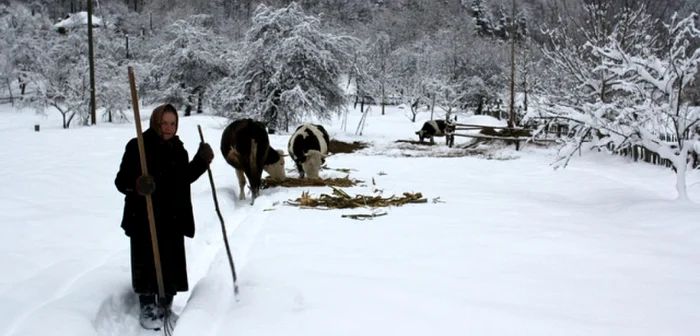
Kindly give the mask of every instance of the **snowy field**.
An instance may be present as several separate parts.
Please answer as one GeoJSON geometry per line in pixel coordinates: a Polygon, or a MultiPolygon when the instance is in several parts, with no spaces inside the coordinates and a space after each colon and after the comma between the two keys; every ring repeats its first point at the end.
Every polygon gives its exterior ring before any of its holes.
{"type": "MultiPolygon", "coordinates": [[[[387,195],[421,191],[430,202],[387,209],[389,215],[365,222],[342,218],[342,214],[372,211],[368,209],[321,211],[283,205],[308,189],[314,197],[328,188],[266,188],[254,206],[235,199],[238,188],[234,171],[223,160],[217,146],[225,121],[207,116],[182,117],[178,132],[191,156],[196,152],[199,140],[197,123],[216,153],[212,169],[239,277],[241,301],[235,302],[220,226],[206,173],[192,187],[197,230],[195,238],[186,242],[191,291],[177,295],[173,309],[182,314],[174,335],[306,336],[311,335],[631,335],[700,335],[700,206],[676,202],[672,170],[596,153],[574,158],[567,170],[552,171],[553,150],[527,146],[519,153],[508,147],[488,157],[431,158],[393,143],[397,139],[412,140],[428,114],[421,114],[415,125],[406,118],[404,109],[390,108],[384,117],[374,108],[361,137],[353,135],[361,114],[351,111],[345,133],[339,121],[327,126],[333,138],[373,142],[373,146],[357,153],[332,155],[327,161],[328,167],[354,169],[350,177],[377,183],[345,189],[349,194],[371,194],[376,187],[387,195]]],[[[128,239],[120,228],[123,199],[113,183],[126,142],[136,134],[133,123],[62,129],[57,112],[46,119],[2,105],[0,109],[0,182],[3,191],[0,198],[0,336],[69,335],[156,335],[140,329],[137,319],[137,299],[130,291],[128,239]],[[34,122],[41,122],[41,132],[33,132],[34,122]]],[[[287,135],[271,135],[273,146],[286,150],[287,135]]],[[[700,203],[700,189],[696,184],[689,189],[691,199],[700,203]]],[[[142,107],[145,128],[151,107],[142,107]]],[[[328,170],[321,176],[341,176],[345,174],[328,170]]],[[[443,153],[445,138],[435,138],[443,153]]],[[[692,184],[700,179],[694,173],[688,177],[692,184]]]]}

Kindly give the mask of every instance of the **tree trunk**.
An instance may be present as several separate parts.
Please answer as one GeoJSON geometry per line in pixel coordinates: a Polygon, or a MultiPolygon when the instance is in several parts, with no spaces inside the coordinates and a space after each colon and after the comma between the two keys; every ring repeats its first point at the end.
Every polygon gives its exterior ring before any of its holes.
{"type": "Polygon", "coordinates": [[[18,82],[20,90],[20,94],[22,97],[25,93],[26,85],[20,76],[19,78],[18,76],[18,82]]]}
{"type": "Polygon", "coordinates": [[[272,104],[265,113],[264,116],[265,122],[268,128],[268,132],[275,132],[279,126],[278,124],[279,120],[279,113],[278,108],[280,101],[281,92],[282,91],[278,90],[273,93],[272,99],[272,104]]]}
{"type": "Polygon", "coordinates": [[[385,107],[386,103],[385,90],[384,84],[382,82],[381,89],[382,100],[381,105],[381,115],[385,115],[385,107]]]}
{"type": "Polygon", "coordinates": [[[412,115],[412,119],[411,121],[415,123],[419,109],[420,105],[420,99],[416,99],[416,101],[415,102],[411,104],[410,108],[411,108],[412,115]]]}
{"type": "Polygon", "coordinates": [[[524,112],[527,113],[528,109],[528,97],[527,82],[525,82],[524,89],[524,99],[523,104],[524,112]]]}
{"type": "Polygon", "coordinates": [[[12,106],[14,106],[13,93],[12,95],[11,85],[9,77],[7,78],[6,78],[9,94],[10,101],[12,106]]]}
{"type": "Polygon", "coordinates": [[[688,196],[686,180],[688,151],[686,150],[682,150],[675,165],[676,171],[676,189],[678,193],[676,200],[683,202],[688,202],[690,201],[688,196]]]}

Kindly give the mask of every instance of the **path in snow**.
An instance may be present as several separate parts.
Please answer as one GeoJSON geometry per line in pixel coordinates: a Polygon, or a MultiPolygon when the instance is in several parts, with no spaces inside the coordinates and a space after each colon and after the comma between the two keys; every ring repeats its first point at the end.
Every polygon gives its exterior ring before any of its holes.
{"type": "MultiPolygon", "coordinates": [[[[172,310],[181,315],[174,332],[178,333],[193,328],[199,331],[202,325],[201,316],[222,310],[222,304],[234,303],[232,278],[222,234],[220,221],[215,211],[209,179],[206,172],[193,184],[192,191],[197,229],[195,239],[186,239],[188,274],[190,285],[190,291],[176,295],[172,310]],[[220,304],[198,300],[199,292],[212,292],[203,297],[213,295],[221,299],[220,304]]],[[[289,194],[283,190],[263,190],[253,206],[250,205],[250,192],[246,187],[246,200],[238,200],[238,184],[234,170],[219,158],[214,161],[211,167],[217,189],[217,196],[224,221],[239,281],[239,286],[243,286],[239,274],[246,264],[246,256],[270,212],[263,211],[278,202],[288,199],[289,194]]],[[[138,309],[137,298],[131,291],[130,286],[124,286],[121,291],[105,299],[96,318],[94,323],[100,335],[137,335],[143,332],[138,325],[138,309]]],[[[217,157],[221,156],[217,145],[220,140],[220,122],[209,118],[199,118],[198,122],[203,124],[206,140],[213,148],[217,157]]],[[[181,130],[183,141],[193,147],[198,144],[187,140],[193,130],[189,128],[181,130]]],[[[272,137],[278,147],[286,140],[286,136],[272,137]]],[[[196,151],[192,148],[189,155],[193,156],[196,151]]],[[[187,121],[197,120],[194,116],[187,121]]]]}
{"type": "MultiPolygon", "coordinates": [[[[216,281],[220,281],[224,285],[233,286],[225,248],[221,234],[219,218],[215,215],[207,216],[207,220],[198,219],[198,223],[208,232],[199,232],[197,248],[190,246],[188,253],[189,277],[196,279],[200,278],[199,274],[208,272],[213,265],[221,264],[226,266],[227,274],[217,274],[216,281]]],[[[138,321],[139,312],[137,298],[133,293],[130,286],[126,286],[119,292],[104,301],[95,320],[95,326],[101,336],[138,335],[144,332],[140,327],[138,321]]],[[[270,205],[269,196],[263,196],[251,207],[244,203],[238,202],[234,211],[221,210],[225,215],[226,226],[236,268],[245,265],[245,255],[260,226],[260,221],[267,217],[268,213],[261,210],[270,205]]],[[[208,290],[216,290],[223,298],[228,296],[219,291],[223,286],[215,286],[210,279],[203,278],[190,285],[191,291],[187,293],[181,293],[177,296],[178,304],[174,304],[174,311],[182,316],[176,325],[176,331],[183,329],[182,324],[187,325],[188,316],[197,314],[195,307],[204,305],[211,306],[211,302],[197,303],[196,294],[204,288],[208,290]]],[[[223,207],[231,203],[228,193],[229,188],[218,188],[220,202],[223,207]]]]}

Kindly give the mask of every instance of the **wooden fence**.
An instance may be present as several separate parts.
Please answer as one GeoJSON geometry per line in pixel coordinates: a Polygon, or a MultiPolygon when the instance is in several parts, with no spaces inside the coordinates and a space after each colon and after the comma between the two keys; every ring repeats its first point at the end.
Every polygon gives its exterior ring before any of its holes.
{"type": "Polygon", "coordinates": [[[12,98],[8,96],[6,97],[0,96],[0,104],[6,104],[13,103],[13,99],[12,98]]]}
{"type": "MultiPolygon", "coordinates": [[[[536,142],[545,142],[556,141],[561,138],[570,136],[570,128],[567,124],[553,120],[545,124],[545,128],[532,139],[532,136],[526,133],[534,132],[534,129],[528,127],[524,128],[517,128],[508,132],[508,127],[486,127],[479,125],[471,125],[455,123],[451,123],[450,127],[446,130],[447,140],[448,147],[454,146],[454,136],[480,139],[485,140],[502,140],[511,141],[515,143],[517,150],[520,142],[525,142],[531,139],[536,142]],[[480,130],[479,134],[467,134],[459,132],[480,130]],[[502,134],[505,133],[513,133],[513,131],[521,134],[502,134]]],[[[607,144],[606,148],[615,154],[633,159],[636,162],[641,162],[673,168],[673,164],[670,160],[663,158],[657,153],[641,145],[634,145],[615,150],[613,144],[607,144]]],[[[689,156],[688,161],[694,169],[700,166],[700,153],[693,151],[689,156]]],[[[675,136],[670,134],[660,135],[660,140],[673,142],[677,140],[675,136]]],[[[593,141],[591,136],[589,139],[584,139],[585,142],[593,141]]]]}
{"type": "MultiPolygon", "coordinates": [[[[636,145],[621,149],[613,153],[618,155],[631,158],[636,162],[643,162],[675,169],[671,161],[663,158],[657,153],[639,145],[636,145]]],[[[700,165],[700,154],[694,151],[689,154],[688,163],[692,163],[692,168],[695,169],[700,165]]],[[[613,152],[613,145],[608,143],[607,148],[613,152]]]]}

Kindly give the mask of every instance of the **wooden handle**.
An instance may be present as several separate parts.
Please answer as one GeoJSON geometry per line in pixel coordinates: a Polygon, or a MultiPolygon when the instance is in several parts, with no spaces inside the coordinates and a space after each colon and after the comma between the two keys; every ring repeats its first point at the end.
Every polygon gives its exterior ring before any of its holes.
{"type": "MultiPolygon", "coordinates": [[[[210,168],[208,165],[207,170],[209,179],[212,192],[213,199],[215,204],[215,209],[220,221],[223,238],[228,258],[233,280],[234,294],[238,302],[239,287],[237,280],[237,276],[234,263],[231,252],[230,247],[228,240],[225,226],[223,217],[220,210],[216,193],[215,183],[214,185],[213,176],[210,168]]],[[[200,125],[197,125],[198,130],[200,137],[201,142],[204,143],[204,139],[202,130],[200,125]]]]}
{"type": "MultiPolygon", "coordinates": [[[[128,71],[132,103],[136,128],[142,175],[148,175],[148,172],[146,159],[144,142],[143,138],[137,92],[136,90],[135,77],[132,66],[128,66],[128,71]]],[[[147,211],[150,229],[151,237],[158,288],[160,298],[165,297],[164,283],[162,273],[162,269],[160,261],[160,256],[155,223],[154,212],[151,195],[145,195],[147,206],[147,211]]]]}
{"type": "Polygon", "coordinates": [[[204,142],[204,139],[202,129],[200,125],[197,125],[198,130],[201,142],[204,142]]]}

